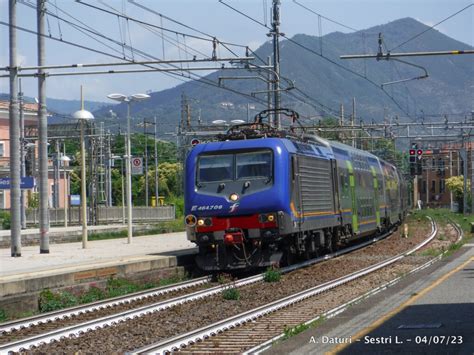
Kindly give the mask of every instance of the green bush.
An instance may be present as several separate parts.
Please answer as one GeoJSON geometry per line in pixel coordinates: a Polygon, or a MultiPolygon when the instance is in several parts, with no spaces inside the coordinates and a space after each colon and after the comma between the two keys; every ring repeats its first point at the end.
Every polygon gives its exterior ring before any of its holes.
{"type": "Polygon", "coordinates": [[[119,279],[110,278],[107,282],[107,284],[106,289],[109,297],[115,297],[124,295],[130,293],[136,292],[140,290],[140,288],[137,284],[133,283],[132,282],[125,279],[119,279]]]}
{"type": "Polygon", "coordinates": [[[4,322],[4,321],[8,320],[8,317],[5,311],[6,310],[0,309],[0,322],[4,322]]]}
{"type": "Polygon", "coordinates": [[[78,304],[78,299],[74,295],[69,292],[65,291],[54,293],[51,290],[47,289],[40,292],[39,304],[39,308],[41,312],[48,312],[60,309],[74,306],[78,304]]]}
{"type": "Polygon", "coordinates": [[[281,273],[279,270],[270,268],[265,272],[263,279],[266,282],[276,282],[280,281],[281,277],[281,273]]]}
{"type": "Polygon", "coordinates": [[[104,299],[107,297],[106,293],[101,289],[97,287],[90,287],[88,291],[83,294],[79,297],[79,302],[82,303],[90,303],[104,299]]]}
{"type": "Polygon", "coordinates": [[[182,196],[178,196],[170,195],[166,202],[168,203],[166,204],[171,204],[175,206],[175,210],[176,218],[180,218],[184,216],[184,197],[182,196]]]}
{"type": "Polygon", "coordinates": [[[8,230],[10,229],[11,225],[11,219],[10,212],[8,211],[1,211],[0,214],[0,222],[1,224],[3,229],[8,230]]]}
{"type": "Polygon", "coordinates": [[[223,290],[222,295],[223,299],[228,300],[239,300],[240,296],[240,294],[239,290],[234,287],[233,287],[223,290]]]}

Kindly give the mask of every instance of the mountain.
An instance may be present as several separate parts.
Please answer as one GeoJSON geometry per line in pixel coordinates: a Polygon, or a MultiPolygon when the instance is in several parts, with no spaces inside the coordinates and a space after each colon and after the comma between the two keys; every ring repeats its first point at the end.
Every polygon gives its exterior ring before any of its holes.
{"type": "MultiPolygon", "coordinates": [[[[379,84],[393,81],[417,77],[425,74],[422,69],[392,60],[340,60],[339,56],[345,54],[377,53],[378,48],[378,34],[382,32],[385,47],[389,49],[429,28],[412,18],[404,18],[386,24],[347,34],[336,32],[320,37],[301,34],[295,36],[290,40],[283,40],[280,45],[281,65],[281,75],[294,81],[296,87],[304,93],[292,90],[282,95],[282,106],[292,108],[307,116],[328,115],[314,100],[330,108],[337,114],[341,103],[345,105],[346,117],[351,110],[352,99],[356,98],[357,117],[367,122],[383,120],[385,115],[418,116],[465,114],[472,110],[474,86],[474,58],[470,55],[411,57],[402,60],[426,68],[429,78],[385,86],[383,91],[379,84]],[[296,100],[295,96],[303,99],[306,103],[296,100]],[[323,57],[316,55],[322,51],[323,57]]],[[[132,117],[151,117],[156,115],[164,131],[173,131],[181,117],[181,95],[185,94],[191,100],[192,119],[196,121],[199,113],[204,123],[217,119],[245,119],[247,115],[247,104],[255,105],[252,115],[264,108],[265,95],[257,95],[261,103],[255,101],[249,96],[243,96],[205,84],[205,80],[217,81],[218,76],[249,76],[248,70],[220,70],[199,81],[189,81],[173,88],[150,94],[152,99],[132,105],[132,117]]],[[[411,52],[472,49],[472,47],[451,38],[435,30],[430,30],[392,52],[411,52]]],[[[225,87],[249,94],[253,91],[266,90],[266,84],[259,80],[225,80],[225,87]]],[[[260,59],[271,55],[272,45],[268,41],[255,52],[260,59]]],[[[104,107],[94,113],[96,117],[106,117],[111,107],[104,107]]],[[[125,104],[121,104],[114,107],[120,118],[125,116],[125,104]]],[[[257,71],[249,75],[257,75],[257,71]]]]}
{"type": "MultiPolygon", "coordinates": [[[[357,120],[381,122],[387,116],[397,115],[412,120],[420,116],[468,115],[473,108],[474,76],[474,59],[472,55],[433,56],[401,58],[405,61],[425,68],[430,76],[425,79],[412,81],[380,87],[382,83],[417,77],[424,74],[423,69],[392,60],[340,60],[339,56],[345,54],[377,53],[379,32],[383,34],[385,50],[394,48],[393,52],[411,52],[474,49],[470,46],[455,40],[435,30],[430,30],[414,39],[408,40],[430,27],[411,18],[405,18],[353,33],[334,32],[321,37],[299,34],[289,40],[283,39],[280,44],[282,87],[290,85],[282,78],[292,79],[297,89],[282,93],[282,107],[294,108],[304,116],[314,117],[327,116],[329,111],[337,115],[343,103],[347,118],[352,109],[352,100],[356,98],[356,112],[357,120]],[[406,45],[397,48],[398,44],[408,41],[406,45]],[[320,108],[319,102],[329,109],[320,108]]],[[[256,94],[256,99],[250,96],[251,92],[266,90],[266,84],[261,80],[224,80],[223,84],[226,88],[245,93],[246,97],[205,83],[211,81],[216,84],[220,76],[264,76],[265,72],[232,69],[214,72],[197,81],[191,80],[172,88],[150,94],[150,100],[131,104],[132,119],[136,122],[157,116],[160,133],[174,131],[182,116],[182,94],[189,99],[192,121],[196,122],[199,118],[205,124],[217,119],[246,119],[249,106],[251,117],[265,108],[266,95],[256,94]]],[[[120,124],[125,123],[126,104],[114,105],[99,103],[102,107],[95,110],[88,104],[98,120],[117,121],[109,115],[111,108],[118,115],[120,124]]],[[[256,52],[255,64],[264,65],[258,58],[266,58],[272,54],[272,44],[266,41],[256,52]]],[[[48,101],[49,108],[54,110],[53,99],[48,101]]],[[[69,101],[76,110],[78,102],[69,101]]],[[[66,108],[61,108],[57,111],[66,112],[66,108]]],[[[159,79],[159,74],[149,76],[159,79]]]]}
{"type": "MultiPolygon", "coordinates": [[[[47,107],[52,116],[48,122],[61,122],[65,120],[74,112],[80,109],[81,105],[80,100],[65,100],[61,99],[47,98],[47,107]]],[[[84,104],[89,110],[94,111],[98,110],[103,107],[107,106],[111,106],[110,103],[91,101],[85,100],[84,104]]],[[[9,94],[4,94],[0,93],[0,100],[10,100],[9,94]]],[[[25,96],[23,101],[33,103],[35,102],[35,98],[25,96]]]]}

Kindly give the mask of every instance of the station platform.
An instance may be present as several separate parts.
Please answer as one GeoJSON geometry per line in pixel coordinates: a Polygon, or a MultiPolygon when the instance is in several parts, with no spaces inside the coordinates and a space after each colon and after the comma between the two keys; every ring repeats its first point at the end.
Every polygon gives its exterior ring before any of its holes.
{"type": "Polygon", "coordinates": [[[322,325],[299,334],[267,350],[266,354],[385,354],[399,353],[410,354],[414,353],[425,354],[474,354],[474,243],[466,245],[453,255],[436,263],[428,268],[407,277],[395,285],[349,308],[342,313],[326,321],[322,325]]]}
{"type": "Polygon", "coordinates": [[[111,277],[121,277],[133,279],[146,277],[155,278],[168,277],[183,269],[179,260],[192,260],[195,250],[195,244],[189,242],[183,232],[134,237],[131,244],[127,244],[127,238],[92,241],[88,241],[88,248],[83,250],[81,242],[70,243],[50,244],[50,254],[40,254],[39,246],[30,246],[22,247],[22,257],[12,258],[10,248],[0,248],[0,309],[11,309],[19,306],[23,311],[37,306],[37,299],[38,293],[45,288],[56,289],[81,287],[86,288],[92,283],[99,285],[111,277]]]}
{"type": "MultiPolygon", "coordinates": [[[[56,226],[50,228],[48,233],[51,244],[58,243],[77,242],[82,240],[82,226],[73,226],[63,227],[56,226]]],[[[21,230],[22,246],[39,245],[40,232],[38,228],[30,228],[21,230]]],[[[92,225],[88,226],[89,235],[96,233],[111,232],[117,232],[127,230],[127,224],[108,224],[106,225],[92,225]]],[[[11,234],[10,230],[0,230],[0,248],[9,248],[11,244],[11,234]]],[[[135,224],[133,227],[134,234],[140,231],[148,229],[148,225],[144,224],[135,224]]]]}

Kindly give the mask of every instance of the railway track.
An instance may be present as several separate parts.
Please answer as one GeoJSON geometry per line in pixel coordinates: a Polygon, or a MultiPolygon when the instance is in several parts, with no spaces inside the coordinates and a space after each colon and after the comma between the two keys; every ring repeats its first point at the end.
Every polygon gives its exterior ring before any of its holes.
{"type": "MultiPolygon", "coordinates": [[[[434,239],[438,231],[436,224],[431,219],[431,234],[421,243],[407,251],[350,274],[289,296],[271,303],[201,328],[139,349],[133,352],[134,354],[157,353],[167,353],[177,351],[188,353],[239,353],[244,352],[253,353],[259,351],[283,336],[282,329],[313,322],[320,318],[337,314],[358,300],[378,291],[372,290],[365,294],[354,299],[347,300],[343,305],[339,305],[330,310],[322,311],[327,297],[335,298],[326,291],[335,290],[340,286],[346,285],[370,276],[375,272],[388,267],[413,254],[434,239]],[[316,318],[308,319],[310,314],[320,314],[316,318]],[[313,297],[318,295],[323,297],[313,297]]],[[[432,264],[434,259],[416,269],[424,268],[432,264]]],[[[380,287],[388,287],[389,283],[386,283],[380,287]]],[[[458,227],[454,227],[459,231],[458,227]]]]}
{"type": "MultiPolygon", "coordinates": [[[[9,335],[17,339],[0,345],[0,353],[14,352],[69,337],[77,337],[91,330],[113,325],[141,316],[166,309],[189,302],[203,299],[219,293],[228,288],[230,284],[225,284],[201,290],[162,301],[154,302],[148,305],[135,308],[98,318],[80,322],[76,324],[61,326],[57,323],[63,321],[73,321],[74,317],[85,315],[92,319],[94,313],[103,310],[111,310],[115,307],[122,305],[131,305],[140,300],[152,299],[158,296],[207,284],[209,280],[208,276],[188,281],[177,284],[152,290],[144,291],[130,295],[54,312],[4,324],[0,326],[0,343],[9,335]],[[28,337],[22,337],[21,332],[28,332],[28,337]],[[42,327],[37,333],[32,329],[36,327],[42,327]]],[[[393,231],[374,238],[364,242],[324,256],[287,267],[280,269],[283,274],[346,254],[373,244],[388,237],[393,231]]],[[[262,281],[264,273],[232,282],[232,287],[241,287],[262,281]]]]}

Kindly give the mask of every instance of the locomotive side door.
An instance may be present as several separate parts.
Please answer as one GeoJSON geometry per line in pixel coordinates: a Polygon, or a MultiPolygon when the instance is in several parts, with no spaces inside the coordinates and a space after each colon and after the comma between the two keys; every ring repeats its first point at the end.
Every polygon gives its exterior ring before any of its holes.
{"type": "Polygon", "coordinates": [[[301,191],[301,186],[298,159],[298,155],[294,154],[291,157],[291,200],[290,198],[291,209],[295,218],[297,219],[297,229],[301,231],[301,225],[304,221],[304,214],[302,202],[301,191]]]}

